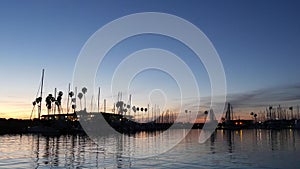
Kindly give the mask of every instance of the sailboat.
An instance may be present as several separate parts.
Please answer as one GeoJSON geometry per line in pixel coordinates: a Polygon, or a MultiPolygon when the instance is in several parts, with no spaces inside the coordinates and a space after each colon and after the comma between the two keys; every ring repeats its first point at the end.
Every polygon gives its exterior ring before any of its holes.
{"type": "MultiPolygon", "coordinates": [[[[83,93],[79,92],[77,96],[77,88],[75,86],[75,93],[70,90],[70,83],[69,85],[67,109],[67,113],[63,114],[61,110],[61,103],[63,92],[58,92],[58,96],[56,98],[56,89],[55,91],[54,98],[51,93],[44,99],[49,113],[42,115],[43,88],[44,82],[44,69],[42,70],[41,85],[38,90],[39,95],[33,102],[33,109],[30,117],[32,118],[35,108],[38,107],[38,114],[37,118],[33,119],[31,125],[27,129],[28,133],[56,134],[85,133],[81,125],[81,122],[91,124],[98,124],[90,126],[98,126],[98,129],[92,128],[90,130],[97,130],[101,131],[101,124],[105,125],[109,124],[110,127],[117,131],[121,133],[132,133],[140,131],[150,131],[165,130],[169,128],[173,123],[168,122],[168,123],[161,122],[160,117],[156,120],[145,122],[137,122],[134,116],[130,115],[127,111],[140,112],[145,112],[149,113],[149,104],[147,108],[131,106],[131,98],[129,104],[125,104],[125,102],[118,98],[118,102],[115,104],[117,112],[113,113],[106,112],[106,100],[104,103],[104,112],[100,112],[99,107],[100,91],[99,87],[98,100],[98,112],[87,112],[85,108],[79,111],[76,111],[76,96],[80,99],[83,97],[87,90],[86,87],[82,88],[82,92],[83,93]],[[69,99],[71,101],[73,112],[69,114],[69,99]],[[56,106],[58,110],[58,113],[55,113],[56,106]],[[53,108],[52,104],[53,101],[55,103],[53,108]]],[[[118,94],[121,96],[123,94],[118,94]]]]}
{"type": "Polygon", "coordinates": [[[55,98],[50,94],[48,95],[45,100],[46,101],[46,105],[48,109],[48,113],[47,115],[42,115],[42,107],[43,95],[44,75],[45,71],[42,68],[41,85],[39,88],[39,95],[33,102],[33,108],[30,116],[30,120],[32,118],[34,110],[37,105],[38,109],[38,117],[33,119],[31,124],[26,130],[26,132],[31,133],[52,134],[58,134],[74,132],[78,132],[79,129],[80,131],[80,126],[78,122],[75,121],[76,116],[73,112],[73,114],[48,114],[51,110],[51,108],[52,102],[57,101],[54,103],[59,104],[59,99],[61,99],[62,93],[63,92],[59,92],[59,95],[55,101],[55,98]]]}

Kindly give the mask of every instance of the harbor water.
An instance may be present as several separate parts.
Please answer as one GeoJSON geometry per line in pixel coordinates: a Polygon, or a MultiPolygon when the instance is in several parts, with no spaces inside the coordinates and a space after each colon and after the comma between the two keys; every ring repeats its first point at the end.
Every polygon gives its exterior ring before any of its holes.
{"type": "MultiPolygon", "coordinates": [[[[300,130],[262,130],[256,129],[230,131],[232,130],[218,130],[203,144],[199,144],[199,134],[202,130],[192,129],[184,139],[173,148],[162,154],[143,158],[131,157],[130,154],[134,155],[138,151],[139,143],[128,143],[129,139],[124,139],[111,135],[104,135],[101,144],[97,144],[86,135],[71,135],[49,136],[35,134],[21,135],[0,135],[0,168],[300,168],[300,130]]],[[[155,137],[154,133],[140,132],[130,137],[155,137]]],[[[184,129],[173,130],[174,133],[182,133],[184,129]]],[[[159,146],[165,147],[168,141],[165,141],[159,146]]],[[[150,146],[153,139],[149,139],[150,146]]],[[[168,137],[162,138],[168,140],[168,137]]]]}

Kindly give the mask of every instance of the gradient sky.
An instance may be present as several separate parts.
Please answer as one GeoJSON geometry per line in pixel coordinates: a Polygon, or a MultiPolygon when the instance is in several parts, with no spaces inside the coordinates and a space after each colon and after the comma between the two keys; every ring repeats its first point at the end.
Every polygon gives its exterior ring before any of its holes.
{"type": "MultiPolygon", "coordinates": [[[[245,1],[178,1],[174,0],[166,1],[63,1],[30,1],[1,0],[0,5],[0,75],[1,79],[0,98],[0,117],[14,117],[29,118],[32,107],[31,103],[35,98],[39,86],[41,69],[45,67],[45,94],[52,93],[56,86],[59,90],[67,91],[68,83],[71,82],[76,59],[82,47],[92,34],[107,23],[125,15],[141,12],[162,12],[176,15],[187,20],[195,25],[204,32],[214,45],[222,61],[226,75],[229,98],[240,111],[249,109],[249,105],[255,107],[281,103],[288,106],[300,103],[300,81],[299,77],[300,71],[300,1],[253,0],[245,1]]],[[[99,70],[103,70],[107,77],[114,69],[114,64],[121,61],[123,57],[137,50],[150,47],[159,47],[173,52],[181,56],[184,61],[191,65],[191,69],[196,70],[198,75],[197,80],[203,89],[204,96],[209,96],[207,89],[209,84],[205,70],[200,63],[194,63],[193,54],[183,45],[171,39],[154,36],[146,35],[142,37],[137,36],[118,44],[109,54],[103,65],[99,70]]],[[[106,78],[99,73],[97,85],[107,87],[106,78]]],[[[149,82],[138,76],[135,81],[151,84],[151,75],[155,74],[155,71],[147,75],[149,82]]],[[[168,82],[172,82],[171,78],[161,77],[167,81],[159,81],[161,86],[168,86],[168,82]]],[[[103,92],[103,99],[111,94],[103,92]]],[[[144,84],[135,83],[137,89],[144,84]]],[[[160,74],[154,78],[166,75],[160,74]]]]}

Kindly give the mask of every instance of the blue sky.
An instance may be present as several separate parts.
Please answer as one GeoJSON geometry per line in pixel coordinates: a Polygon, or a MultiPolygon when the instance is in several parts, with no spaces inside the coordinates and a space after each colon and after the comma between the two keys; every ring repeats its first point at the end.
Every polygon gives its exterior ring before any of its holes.
{"type": "MultiPolygon", "coordinates": [[[[77,56],[85,43],[92,34],[107,23],[122,16],[139,12],[162,12],[176,15],[187,20],[195,25],[204,32],[214,45],[220,56],[226,73],[228,92],[232,100],[237,101],[233,97],[260,91],[281,90],[288,92],[292,99],[284,104],[295,104],[300,100],[297,88],[291,91],[285,90],[300,83],[299,75],[300,51],[300,3],[295,1],[203,1],[90,1],[11,1],[1,1],[0,10],[0,62],[1,92],[0,101],[0,117],[17,116],[22,112],[24,118],[30,115],[31,102],[34,98],[39,85],[41,68],[46,68],[45,93],[51,93],[55,87],[66,92],[68,84],[72,79],[73,71],[77,56]],[[297,97],[292,97],[294,93],[297,97]]],[[[106,60],[108,64],[121,59],[112,57],[122,55],[121,58],[134,51],[147,47],[160,47],[173,52],[181,56],[183,60],[190,64],[192,69],[199,70],[197,80],[202,85],[205,96],[210,94],[206,92],[209,87],[207,76],[201,63],[194,63],[192,55],[184,45],[164,37],[145,36],[143,37],[134,37],[123,42],[114,48],[106,60]]],[[[280,97],[274,103],[280,102],[280,97]]],[[[240,103],[236,102],[237,108],[240,103]]]]}

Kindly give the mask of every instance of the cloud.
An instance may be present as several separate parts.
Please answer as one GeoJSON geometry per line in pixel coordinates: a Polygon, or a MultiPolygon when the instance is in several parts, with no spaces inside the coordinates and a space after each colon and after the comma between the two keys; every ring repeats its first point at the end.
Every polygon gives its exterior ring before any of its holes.
{"type": "MultiPolygon", "coordinates": [[[[244,109],[246,111],[251,110],[264,109],[270,105],[279,105],[279,104],[283,107],[295,106],[300,103],[300,83],[294,84],[278,86],[267,88],[262,88],[257,90],[242,92],[244,93],[228,94],[226,101],[232,103],[233,107],[239,109],[242,113],[244,109]]],[[[182,99],[184,106],[193,109],[199,109],[197,102],[194,100],[198,100],[195,98],[184,98],[182,99]]],[[[210,102],[211,96],[207,96],[205,97],[201,97],[200,110],[203,111],[209,109],[211,103],[210,102]]]]}
{"type": "Polygon", "coordinates": [[[261,89],[247,92],[243,93],[235,94],[228,95],[227,99],[230,103],[236,107],[243,108],[248,107],[265,107],[269,105],[287,104],[291,105],[296,103],[299,102],[300,104],[300,84],[292,84],[294,85],[275,86],[277,87],[265,88],[261,89]]]}

